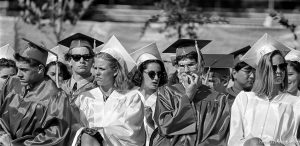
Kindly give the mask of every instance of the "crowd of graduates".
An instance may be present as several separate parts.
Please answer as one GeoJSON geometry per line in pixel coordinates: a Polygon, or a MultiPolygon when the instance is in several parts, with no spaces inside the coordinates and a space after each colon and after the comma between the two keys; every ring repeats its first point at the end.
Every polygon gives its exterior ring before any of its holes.
{"type": "Polygon", "coordinates": [[[62,61],[57,52],[46,48],[35,40],[22,39],[27,44],[11,55],[0,57],[0,145],[9,146],[34,145],[81,146],[248,146],[293,146],[300,145],[300,122],[300,51],[288,47],[266,34],[257,40],[253,45],[245,47],[229,54],[202,54],[201,49],[213,41],[205,40],[179,39],[163,51],[163,53],[173,53],[172,64],[176,71],[169,76],[156,43],[149,44],[129,53],[115,36],[111,36],[106,43],[81,33],[76,33],[58,42],[58,44],[69,48],[62,61]],[[49,58],[51,54],[55,56],[53,61],[49,58]]]}

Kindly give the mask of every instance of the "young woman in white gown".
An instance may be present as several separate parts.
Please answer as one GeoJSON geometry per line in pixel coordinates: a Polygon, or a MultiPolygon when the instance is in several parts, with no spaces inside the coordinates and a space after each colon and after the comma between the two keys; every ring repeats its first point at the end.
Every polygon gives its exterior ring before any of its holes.
{"type": "Polygon", "coordinates": [[[271,145],[290,146],[299,145],[298,141],[297,133],[299,125],[300,109],[300,98],[292,95],[287,92],[288,85],[287,70],[287,64],[283,56],[279,50],[276,50],[264,55],[260,60],[257,66],[255,83],[251,92],[247,92],[241,91],[237,96],[233,104],[231,114],[230,136],[229,138],[228,145],[233,146],[264,146],[271,145]]]}
{"type": "Polygon", "coordinates": [[[87,133],[95,137],[97,135],[86,130],[86,127],[95,130],[101,134],[101,138],[97,138],[101,145],[116,146],[144,146],[146,137],[143,123],[144,107],[139,94],[136,90],[131,90],[128,77],[127,78],[128,73],[127,68],[132,69],[134,61],[117,39],[113,36],[103,47],[99,54],[96,55],[94,64],[95,82],[97,83],[98,87],[80,94],[75,103],[80,109],[81,122],[85,124],[81,131],[78,131],[74,141],[78,141],[80,137],[80,133],[87,133]]]}
{"type": "Polygon", "coordinates": [[[167,83],[167,74],[159,52],[157,47],[155,43],[152,43],[148,45],[131,53],[131,55],[137,64],[137,69],[132,71],[132,75],[131,80],[138,88],[138,90],[141,96],[142,101],[144,105],[144,124],[146,132],[146,146],[150,145],[149,144],[150,138],[155,128],[155,124],[153,118],[153,116],[155,109],[157,94],[157,88],[167,83]]]}

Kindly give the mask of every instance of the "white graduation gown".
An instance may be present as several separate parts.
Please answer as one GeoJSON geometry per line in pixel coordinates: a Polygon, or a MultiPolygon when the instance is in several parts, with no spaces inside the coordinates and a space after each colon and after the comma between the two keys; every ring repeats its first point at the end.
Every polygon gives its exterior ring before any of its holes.
{"type": "Polygon", "coordinates": [[[87,121],[86,125],[90,128],[96,128],[101,134],[104,139],[104,145],[113,146],[141,146],[145,144],[145,131],[143,123],[144,107],[139,94],[135,89],[125,94],[122,94],[114,90],[105,102],[103,96],[103,95],[100,89],[98,87],[83,93],[76,99],[75,103],[80,109],[82,114],[87,118],[81,121],[87,121]]]}
{"type": "MultiPolygon", "coordinates": [[[[152,112],[152,119],[153,119],[156,103],[157,96],[157,92],[154,93],[147,98],[147,100],[145,100],[145,97],[138,91],[141,97],[142,102],[143,102],[145,108],[147,106],[151,108],[152,112]]],[[[144,123],[146,134],[146,146],[149,146],[150,139],[152,132],[153,134],[154,129],[150,127],[146,121],[146,117],[144,117],[144,123]]]]}
{"type": "Polygon", "coordinates": [[[244,142],[250,138],[255,137],[261,138],[265,145],[266,146],[270,145],[270,141],[278,142],[282,143],[286,146],[291,146],[300,145],[297,141],[297,130],[299,126],[300,108],[300,98],[287,93],[283,93],[276,96],[273,100],[269,101],[267,97],[263,98],[256,96],[254,92],[247,92],[241,91],[237,96],[232,106],[231,117],[230,130],[230,134],[228,142],[228,146],[242,146],[244,142]]]}

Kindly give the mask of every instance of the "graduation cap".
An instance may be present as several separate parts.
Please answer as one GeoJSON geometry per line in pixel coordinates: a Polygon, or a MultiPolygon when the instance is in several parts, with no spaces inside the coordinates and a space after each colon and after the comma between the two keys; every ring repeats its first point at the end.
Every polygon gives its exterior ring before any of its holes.
{"type": "Polygon", "coordinates": [[[159,52],[156,43],[150,43],[152,44],[148,44],[148,45],[141,48],[135,51],[130,54],[132,57],[136,62],[137,66],[138,66],[144,62],[148,60],[162,60],[159,52]]]}
{"type": "Polygon", "coordinates": [[[48,52],[51,52],[45,48],[45,47],[40,44],[36,42],[34,42],[25,38],[21,38],[25,41],[26,41],[27,45],[25,47],[23,51],[20,55],[23,57],[34,59],[38,61],[44,65],[46,65],[47,58],[48,56],[48,52]]]}
{"type": "Polygon", "coordinates": [[[234,59],[235,58],[241,55],[241,56],[245,54],[251,47],[252,46],[248,45],[240,49],[238,49],[230,53],[230,54],[234,55],[234,59]]]}
{"type": "Polygon", "coordinates": [[[10,59],[14,60],[14,57],[13,56],[15,53],[14,49],[12,48],[11,47],[9,44],[7,44],[5,45],[0,48],[0,53],[1,51],[0,56],[0,58],[10,59]]]}
{"type": "Polygon", "coordinates": [[[242,48],[234,51],[229,54],[232,54],[234,57],[234,66],[240,62],[241,62],[241,60],[242,56],[252,47],[249,45],[247,46],[242,48]]]}
{"type": "Polygon", "coordinates": [[[56,46],[53,48],[49,50],[53,52],[54,53],[49,53],[47,59],[46,64],[47,64],[54,61],[59,61],[63,63],[65,63],[64,55],[68,52],[68,48],[64,47],[57,45],[59,46],[56,46]]]}
{"type": "Polygon", "coordinates": [[[211,72],[213,72],[217,73],[221,75],[228,76],[230,76],[230,70],[234,65],[234,55],[232,54],[203,54],[204,63],[205,63],[204,67],[207,69],[207,73],[205,79],[205,84],[207,84],[208,80],[208,78],[211,72]]]}
{"type": "Polygon", "coordinates": [[[285,60],[290,61],[296,61],[300,63],[300,51],[298,50],[293,50],[295,49],[291,50],[285,57],[285,60]]]}
{"type": "Polygon", "coordinates": [[[77,33],[75,34],[70,36],[58,42],[58,44],[60,44],[69,48],[70,48],[70,50],[77,47],[87,47],[89,49],[93,49],[102,44],[104,43],[96,39],[89,36],[85,35],[81,33],[77,33]]]}
{"type": "Polygon", "coordinates": [[[199,51],[209,43],[212,41],[210,40],[202,40],[184,39],[179,39],[168,47],[168,48],[163,51],[163,53],[176,53],[176,56],[180,56],[185,55],[191,52],[195,51],[195,52],[199,51]],[[198,47],[198,51],[197,49],[198,47]]]}
{"type": "Polygon", "coordinates": [[[280,50],[283,55],[285,56],[291,49],[278,41],[274,39],[266,33],[266,34],[263,35],[250,49],[240,60],[245,62],[254,68],[256,68],[258,64],[258,63],[262,56],[275,50],[280,50]]]}
{"type": "Polygon", "coordinates": [[[123,66],[127,66],[128,71],[130,71],[134,68],[136,64],[134,60],[133,59],[120,42],[117,38],[113,35],[104,45],[100,52],[103,52],[109,54],[113,57],[123,66]]]}

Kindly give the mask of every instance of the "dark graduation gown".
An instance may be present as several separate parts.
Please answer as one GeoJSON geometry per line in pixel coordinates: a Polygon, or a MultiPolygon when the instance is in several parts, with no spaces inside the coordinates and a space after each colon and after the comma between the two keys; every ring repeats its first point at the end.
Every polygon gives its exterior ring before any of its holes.
{"type": "Polygon", "coordinates": [[[48,145],[65,146],[70,144],[76,131],[76,121],[72,121],[70,105],[67,95],[62,90],[58,89],[53,81],[47,78],[34,87],[26,91],[25,90],[25,86],[21,85],[19,78],[13,77],[8,80],[2,89],[0,97],[0,119],[1,125],[0,131],[6,130],[11,136],[13,146],[34,145],[48,145]],[[74,131],[70,130],[75,127],[74,131]]]}
{"type": "Polygon", "coordinates": [[[206,86],[199,87],[192,102],[189,99],[185,92],[184,87],[180,84],[176,84],[172,86],[166,86],[159,88],[154,119],[158,127],[151,138],[151,144],[155,146],[219,146],[227,145],[227,141],[229,133],[230,113],[230,109],[227,100],[227,96],[224,95],[213,90],[206,86]]]}

